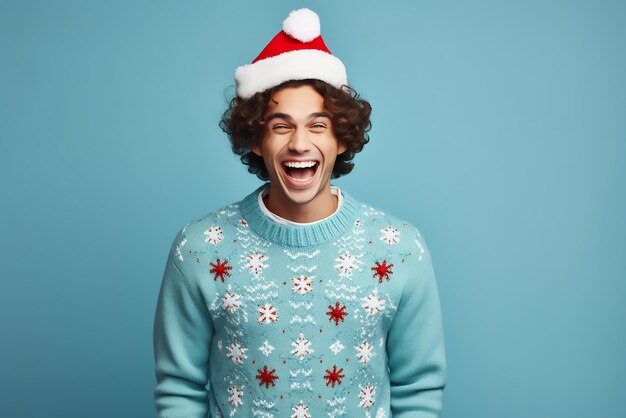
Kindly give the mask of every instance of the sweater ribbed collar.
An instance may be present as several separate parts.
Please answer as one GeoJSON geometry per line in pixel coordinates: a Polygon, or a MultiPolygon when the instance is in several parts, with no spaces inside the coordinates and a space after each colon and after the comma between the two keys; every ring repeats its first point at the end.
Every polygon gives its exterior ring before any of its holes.
{"type": "Polygon", "coordinates": [[[265,183],[247,196],[240,203],[240,209],[250,228],[258,235],[268,240],[283,246],[298,247],[317,245],[330,241],[348,232],[354,224],[359,208],[359,203],[342,188],[343,203],[340,208],[331,216],[320,222],[302,225],[280,224],[269,218],[261,209],[258,202],[258,193],[269,184],[265,183]]]}

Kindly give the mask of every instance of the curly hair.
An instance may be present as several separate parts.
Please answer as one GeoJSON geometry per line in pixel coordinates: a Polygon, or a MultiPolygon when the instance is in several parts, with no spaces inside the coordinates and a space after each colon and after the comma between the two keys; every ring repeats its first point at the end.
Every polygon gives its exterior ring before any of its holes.
{"type": "Polygon", "coordinates": [[[248,166],[248,172],[254,174],[260,179],[266,181],[270,179],[262,157],[251,151],[252,147],[259,144],[265,133],[266,126],[264,120],[271,99],[275,93],[284,88],[309,85],[323,97],[326,110],[331,114],[332,130],[339,143],[346,145],[346,151],[337,156],[331,176],[334,179],[351,172],[354,167],[352,160],[356,153],[360,152],[369,140],[368,132],[371,128],[371,106],[368,101],[360,98],[358,93],[352,88],[348,86],[344,86],[340,89],[320,80],[314,79],[291,80],[256,94],[248,99],[243,99],[236,96],[230,101],[228,109],[223,113],[219,126],[227,135],[230,141],[232,151],[239,156],[242,163],[248,166]]]}

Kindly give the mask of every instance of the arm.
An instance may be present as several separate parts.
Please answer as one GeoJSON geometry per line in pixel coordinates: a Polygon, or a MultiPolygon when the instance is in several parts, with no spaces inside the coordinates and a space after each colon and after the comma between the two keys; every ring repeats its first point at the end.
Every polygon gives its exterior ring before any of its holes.
{"type": "Polygon", "coordinates": [[[156,378],[157,382],[154,394],[158,418],[207,418],[209,414],[208,392],[205,387],[208,383],[208,365],[209,345],[214,330],[208,311],[197,286],[194,286],[182,272],[175,258],[174,251],[170,250],[158,298],[154,322],[153,337],[156,378]]]}
{"type": "Polygon", "coordinates": [[[438,418],[442,412],[443,392],[446,382],[446,363],[439,297],[429,251],[423,241],[419,238],[423,251],[421,261],[418,254],[411,256],[410,266],[415,269],[415,273],[406,284],[394,318],[388,332],[387,347],[391,392],[391,409],[393,418],[438,418]]]}

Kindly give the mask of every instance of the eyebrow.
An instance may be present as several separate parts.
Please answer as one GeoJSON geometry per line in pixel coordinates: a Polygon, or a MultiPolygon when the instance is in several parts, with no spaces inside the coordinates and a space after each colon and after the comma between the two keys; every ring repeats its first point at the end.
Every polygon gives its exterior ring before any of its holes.
{"type": "MultiPolygon", "coordinates": [[[[293,124],[294,120],[290,115],[280,112],[276,112],[269,115],[265,118],[265,124],[276,118],[281,118],[293,124]]],[[[325,117],[331,119],[330,113],[325,112],[315,112],[308,115],[307,121],[318,117],[325,117]]]]}

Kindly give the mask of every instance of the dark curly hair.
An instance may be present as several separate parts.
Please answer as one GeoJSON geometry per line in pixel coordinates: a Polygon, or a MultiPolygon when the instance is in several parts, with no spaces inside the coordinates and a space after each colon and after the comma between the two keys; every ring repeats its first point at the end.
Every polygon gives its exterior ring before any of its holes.
{"type": "Polygon", "coordinates": [[[284,88],[311,85],[324,99],[324,106],[331,115],[332,130],[339,143],[346,145],[346,151],[338,155],[333,168],[331,178],[337,178],[352,171],[355,163],[351,162],[356,153],[360,152],[369,140],[368,132],[371,128],[370,116],[371,112],[371,107],[368,101],[361,99],[356,91],[347,85],[340,89],[316,78],[315,79],[290,80],[245,99],[235,96],[230,102],[229,107],[222,116],[219,126],[229,137],[232,151],[239,156],[242,163],[249,166],[248,171],[264,181],[269,180],[268,172],[262,157],[252,152],[251,147],[259,144],[265,133],[265,125],[264,118],[267,111],[269,102],[275,93],[284,88]]]}

